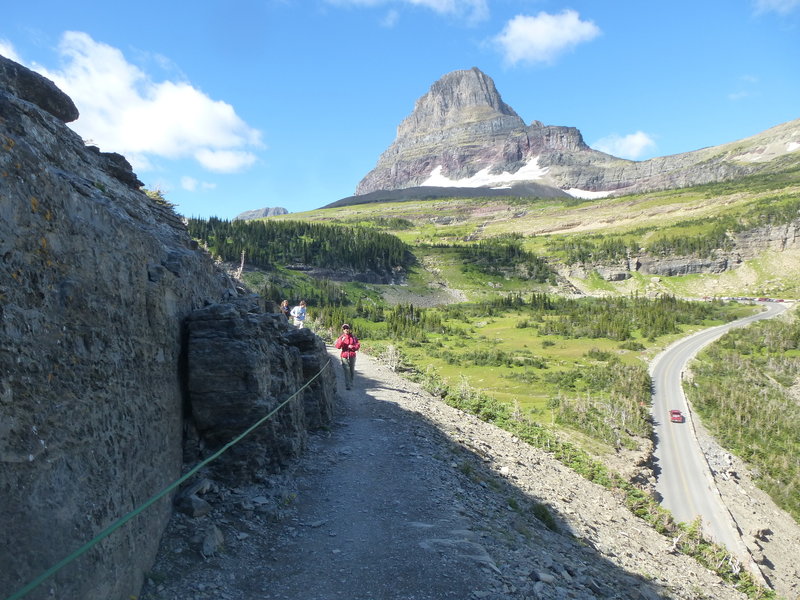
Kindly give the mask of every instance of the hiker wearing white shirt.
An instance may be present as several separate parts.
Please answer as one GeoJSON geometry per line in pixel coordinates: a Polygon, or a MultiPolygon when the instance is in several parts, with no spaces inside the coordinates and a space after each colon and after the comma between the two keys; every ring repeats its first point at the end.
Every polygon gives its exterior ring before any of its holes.
{"type": "Polygon", "coordinates": [[[304,326],[304,322],[306,318],[307,313],[306,308],[306,302],[303,300],[289,312],[292,317],[294,325],[301,330],[304,326]]]}

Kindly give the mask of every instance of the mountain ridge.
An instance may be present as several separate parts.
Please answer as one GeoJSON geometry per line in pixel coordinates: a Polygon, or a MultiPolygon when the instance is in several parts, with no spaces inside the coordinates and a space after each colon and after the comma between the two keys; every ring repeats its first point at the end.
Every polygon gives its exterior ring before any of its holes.
{"type": "Polygon", "coordinates": [[[353,199],[372,193],[414,188],[445,187],[484,189],[509,189],[509,195],[516,195],[514,187],[528,183],[555,188],[576,197],[599,197],[682,187],[731,179],[800,163],[800,119],[777,125],[756,135],[724,144],[638,162],[613,156],[588,147],[578,128],[543,124],[535,120],[529,125],[503,101],[491,77],[474,68],[448,73],[433,84],[428,92],[417,100],[411,114],[400,123],[395,140],[380,156],[375,167],[358,183],[353,199]]]}
{"type": "Polygon", "coordinates": [[[237,215],[233,220],[250,220],[288,214],[289,211],[285,208],[281,207],[266,207],[262,208],[245,211],[237,215]]]}

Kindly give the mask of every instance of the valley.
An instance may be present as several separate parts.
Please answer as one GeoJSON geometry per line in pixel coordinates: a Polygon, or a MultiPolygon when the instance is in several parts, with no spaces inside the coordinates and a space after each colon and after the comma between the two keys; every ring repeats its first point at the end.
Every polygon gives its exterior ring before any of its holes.
{"type": "MultiPolygon", "coordinates": [[[[604,468],[638,481],[637,486],[654,494],[655,477],[641,462],[652,450],[653,431],[648,417],[649,385],[637,383],[649,360],[673,341],[688,334],[753,312],[750,302],[729,302],[728,298],[769,297],[787,301],[800,296],[797,236],[798,175],[791,171],[779,179],[757,175],[747,180],[598,200],[504,198],[456,198],[359,204],[273,217],[274,222],[300,220],[340,228],[365,228],[390,234],[405,242],[413,258],[398,281],[380,284],[347,280],[335,272],[325,284],[341,290],[330,307],[321,297],[310,306],[316,332],[329,337],[342,319],[353,323],[366,352],[385,361],[447,403],[502,427],[520,417],[549,429],[581,459],[570,467],[586,474],[604,468]],[[666,241],[678,248],[686,240],[711,240],[710,257],[727,257],[722,269],[698,250],[667,255],[653,244],[666,241]],[[731,224],[722,237],[712,231],[718,222],[731,224]],[[647,273],[667,264],[679,274],[647,273]]],[[[306,275],[277,266],[265,271],[252,268],[243,275],[250,285],[273,299],[297,289],[296,283],[306,275]]],[[[768,554],[795,547],[791,536],[774,535],[775,544],[750,540],[748,531],[741,531],[762,562],[768,554]]],[[[740,522],[755,526],[760,517],[741,517],[740,522]]],[[[793,518],[786,516],[782,530],[793,530],[793,518]]]]}
{"type": "Polygon", "coordinates": [[[658,503],[648,361],[676,339],[754,313],[752,298],[800,299],[800,122],[793,121],[731,144],[635,163],[588,148],[577,128],[523,122],[479,69],[454,72],[433,86],[398,130],[398,137],[358,186],[358,195],[310,212],[254,211],[250,220],[183,218],[159,189],[146,190],[125,157],[89,144],[66,125],[80,116],[75,103],[50,80],[0,56],[3,197],[2,326],[2,531],[0,587],[14,598],[133,598],[146,580],[154,599],[239,600],[288,596],[391,597],[395,580],[406,597],[488,600],[579,597],[769,598],[797,596],[797,567],[783,558],[797,555],[797,396],[800,332],[794,310],[748,337],[727,335],[691,364],[691,403],[703,417],[697,435],[718,487],[751,538],[753,557],[771,589],[765,589],[734,555],[703,537],[699,523],[680,523],[658,503]],[[346,320],[363,342],[359,385],[342,391],[327,344],[346,320]],[[308,302],[307,327],[293,328],[276,307],[281,300],[308,302]],[[457,188],[465,182],[498,181],[498,175],[514,181],[501,191],[457,188]],[[252,436],[223,457],[228,441],[244,430],[252,436]],[[252,424],[283,407],[288,408],[264,428],[252,424]],[[203,476],[177,492],[181,474],[203,476]],[[137,523],[116,536],[111,533],[134,517],[137,523]]]}
{"type": "MultiPolygon", "coordinates": [[[[779,175],[753,176],[739,181],[597,200],[508,198],[457,198],[362,204],[284,215],[280,219],[378,227],[413,246],[423,268],[418,272],[419,278],[437,286],[437,272],[450,267],[450,260],[426,249],[431,246],[459,246],[504,235],[521,235],[525,249],[547,257],[557,271],[578,291],[586,293],[668,293],[688,297],[749,295],[799,298],[800,261],[794,260],[798,246],[794,221],[800,196],[800,171],[791,170],[779,175]],[[716,221],[729,219],[732,224],[746,222],[750,235],[737,237],[734,224],[726,235],[733,248],[712,250],[709,257],[728,260],[732,268],[721,268],[696,256],[647,251],[647,245],[662,238],[706,236],[716,221]],[[610,260],[590,257],[573,263],[562,247],[588,243],[590,247],[603,241],[621,243],[624,249],[610,260]],[[689,273],[657,280],[659,273],[636,268],[636,260],[649,262],[651,271],[658,271],[661,263],[672,261],[689,273]],[[766,216],[764,207],[787,206],[787,216],[777,219],[766,216]],[[391,227],[391,219],[404,224],[403,228],[391,227]],[[610,280],[613,273],[620,273],[620,279],[610,280]],[[433,266],[433,272],[424,268],[425,263],[433,266]],[[750,215],[761,215],[761,223],[750,215]]],[[[490,283],[496,285],[492,292],[513,289],[510,279],[471,285],[461,291],[474,298],[482,294],[490,283]]],[[[448,282],[451,289],[461,289],[459,280],[448,282]]]]}
{"type": "MultiPolygon", "coordinates": [[[[458,198],[359,204],[273,217],[270,222],[302,221],[344,228],[362,228],[384,232],[404,241],[413,257],[402,278],[390,284],[330,282],[341,289],[334,311],[320,297],[316,314],[322,334],[335,330],[337,319],[355,323],[370,351],[381,355],[391,346],[402,367],[419,374],[434,373],[451,387],[466,386],[520,408],[541,422],[562,420],[567,430],[604,430],[590,418],[576,429],[576,398],[589,394],[589,404],[608,403],[607,396],[628,397],[628,402],[640,402],[633,394],[618,394],[590,373],[612,370],[632,372],[677,337],[748,313],[748,304],[696,301],[736,297],[800,298],[800,238],[796,232],[800,202],[800,172],[790,170],[778,177],[759,175],[737,181],[599,200],[500,198],[458,198]],[[386,330],[385,320],[405,306],[417,308],[418,331],[399,336],[386,330]],[[595,312],[603,326],[559,330],[568,304],[575,303],[571,320],[595,312]],[[652,317],[635,318],[639,303],[665,315],[686,317],[647,330],[652,317]],[[705,239],[716,248],[678,252],[680,242],[705,239]],[[531,308],[539,295],[554,305],[544,312],[531,308]],[[719,222],[732,224],[722,237],[710,233],[719,222]],[[666,240],[676,248],[671,255],[652,244],[666,240]],[[679,275],[647,273],[667,264],[679,275]]],[[[251,286],[278,300],[269,288],[282,280],[285,293],[291,293],[296,273],[278,268],[268,272],[251,271],[243,274],[251,286]]],[[[588,445],[603,455],[614,449],[594,441],[588,445]]],[[[647,429],[637,435],[649,438],[647,429]]]]}

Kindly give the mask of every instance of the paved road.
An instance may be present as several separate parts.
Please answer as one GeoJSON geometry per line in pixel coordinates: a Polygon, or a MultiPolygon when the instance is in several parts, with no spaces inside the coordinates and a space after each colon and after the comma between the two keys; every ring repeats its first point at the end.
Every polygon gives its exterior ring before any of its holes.
{"type": "Polygon", "coordinates": [[[679,521],[690,522],[700,515],[705,533],[737,555],[743,555],[744,548],[732,518],[722,502],[714,483],[706,461],[696,439],[692,419],[697,417],[689,411],[681,383],[684,368],[697,352],[732,328],[744,326],[758,320],[775,317],[787,308],[783,303],[764,303],[765,311],[730,323],[705,330],[676,342],[655,359],[651,365],[651,373],[653,384],[653,411],[656,447],[657,491],[662,496],[662,505],[671,511],[679,521]],[[686,416],[685,423],[671,423],[668,414],[669,409],[680,409],[686,416]]]}

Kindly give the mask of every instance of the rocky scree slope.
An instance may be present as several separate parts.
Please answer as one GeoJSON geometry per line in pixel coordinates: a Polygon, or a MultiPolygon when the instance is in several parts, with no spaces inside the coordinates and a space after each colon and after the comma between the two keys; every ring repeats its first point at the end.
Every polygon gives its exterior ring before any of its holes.
{"type": "MultiPolygon", "coordinates": [[[[124,157],[88,146],[64,124],[79,117],[74,103],[49,80],[0,56],[0,524],[0,597],[7,598],[118,519],[167,486],[181,474],[185,431],[187,456],[192,459],[212,452],[230,432],[244,429],[241,422],[290,397],[327,359],[323,343],[309,332],[299,333],[240,288],[191,241],[181,218],[168,207],[148,198],[124,157]],[[220,403],[236,408],[233,416],[220,403]]],[[[25,596],[32,599],[126,600],[137,595],[172,509],[166,497],[25,596]]],[[[333,401],[332,373],[328,372],[294,400],[282,419],[253,439],[258,461],[233,455],[220,469],[243,480],[262,471],[271,471],[306,445],[307,429],[328,422],[333,401]]]]}
{"type": "Polygon", "coordinates": [[[505,186],[508,195],[548,197],[540,188],[549,187],[579,196],[599,192],[617,194],[676,188],[731,179],[758,172],[783,169],[800,162],[800,120],[779,125],[753,137],[720,146],[638,162],[622,159],[591,149],[575,127],[545,125],[537,120],[526,126],[520,116],[502,100],[492,79],[476,68],[448,73],[432,85],[428,93],[417,100],[413,112],[398,126],[396,139],[380,157],[375,168],[362,179],[349,203],[357,203],[365,194],[374,202],[385,192],[424,186],[423,194],[430,194],[429,187],[434,186],[492,189],[505,186]]]}

